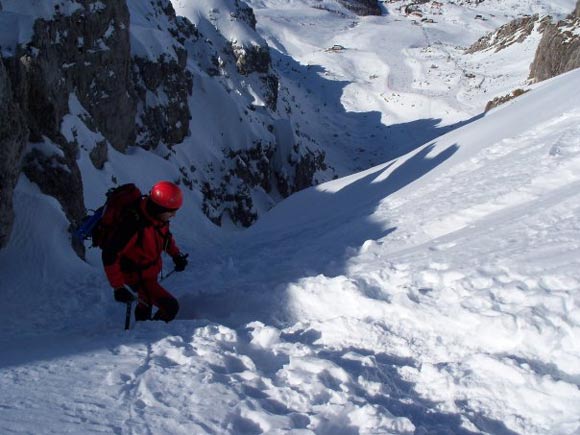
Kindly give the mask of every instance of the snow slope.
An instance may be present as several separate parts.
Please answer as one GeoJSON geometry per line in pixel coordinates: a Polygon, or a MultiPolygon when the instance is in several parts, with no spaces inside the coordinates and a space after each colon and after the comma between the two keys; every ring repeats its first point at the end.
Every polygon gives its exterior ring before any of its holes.
{"type": "Polygon", "coordinates": [[[530,65],[541,35],[536,31],[523,42],[499,52],[491,51],[466,55],[464,50],[485,34],[510,21],[526,14],[552,15],[557,19],[571,13],[576,3],[572,0],[544,1],[510,1],[488,0],[484,2],[421,2],[422,18],[404,13],[405,6],[412,2],[392,0],[381,4],[385,13],[379,17],[358,17],[342,8],[333,1],[293,0],[249,0],[258,20],[258,28],[272,49],[275,66],[281,78],[280,104],[292,110],[293,121],[303,131],[327,147],[327,160],[342,175],[360,171],[405,153],[428,141],[470,121],[484,110],[486,103],[495,97],[505,95],[517,88],[526,88],[530,65]]]}
{"type": "MultiPolygon", "coordinates": [[[[129,332],[122,331],[124,307],[113,302],[94,250],[85,264],[73,255],[66,241],[66,220],[57,203],[46,198],[23,177],[16,190],[16,232],[8,247],[0,252],[3,302],[0,306],[0,433],[215,433],[248,434],[267,433],[326,434],[413,433],[572,434],[580,431],[580,266],[580,103],[572,97],[580,86],[580,70],[541,84],[518,99],[395,160],[294,195],[245,232],[218,231],[204,222],[200,212],[186,207],[176,218],[174,231],[185,250],[191,253],[191,265],[185,273],[172,275],[164,282],[179,298],[182,308],[179,319],[170,324],[138,324],[129,332]]],[[[131,156],[144,170],[144,186],[168,171],[145,153],[131,156]]],[[[123,172],[123,156],[113,156],[113,163],[123,172]]]]}

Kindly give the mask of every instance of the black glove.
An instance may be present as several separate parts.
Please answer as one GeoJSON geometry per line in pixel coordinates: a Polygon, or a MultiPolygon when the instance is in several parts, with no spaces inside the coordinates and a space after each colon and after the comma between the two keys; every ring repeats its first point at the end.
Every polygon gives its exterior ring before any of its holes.
{"type": "Polygon", "coordinates": [[[175,271],[179,272],[183,271],[186,267],[188,263],[187,258],[190,254],[179,254],[173,257],[173,261],[175,266],[175,271]]]}
{"type": "Polygon", "coordinates": [[[122,287],[114,289],[114,297],[115,301],[123,303],[128,303],[134,301],[136,298],[134,294],[129,290],[125,287],[122,287]]]}

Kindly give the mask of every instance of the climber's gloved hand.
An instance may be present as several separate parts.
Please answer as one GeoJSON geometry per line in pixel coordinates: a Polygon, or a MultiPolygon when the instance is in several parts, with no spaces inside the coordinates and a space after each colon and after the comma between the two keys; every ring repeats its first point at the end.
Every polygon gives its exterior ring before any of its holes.
{"type": "Polygon", "coordinates": [[[189,254],[179,254],[173,257],[173,261],[175,266],[175,271],[179,272],[183,271],[186,267],[188,263],[187,256],[188,258],[189,254]]]}
{"type": "Polygon", "coordinates": [[[120,287],[115,289],[114,290],[114,297],[115,301],[123,303],[128,303],[134,301],[136,298],[134,294],[129,290],[125,287],[120,287]]]}

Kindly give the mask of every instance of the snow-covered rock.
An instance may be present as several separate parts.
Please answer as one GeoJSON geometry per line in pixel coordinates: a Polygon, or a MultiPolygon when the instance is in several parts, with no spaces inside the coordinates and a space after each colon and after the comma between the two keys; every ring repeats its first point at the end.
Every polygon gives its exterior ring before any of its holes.
{"type": "Polygon", "coordinates": [[[580,67],[580,1],[576,6],[575,10],[569,17],[554,24],[550,24],[546,29],[538,47],[535,58],[531,66],[530,75],[530,79],[537,81],[541,81],[580,67]]]}
{"type": "Polygon", "coordinates": [[[474,53],[480,51],[493,49],[497,52],[517,43],[521,43],[535,31],[542,33],[550,21],[550,16],[541,17],[537,14],[535,15],[518,18],[502,26],[495,31],[484,36],[469,47],[465,53],[474,53]]]}
{"type": "MultiPolygon", "coordinates": [[[[155,60],[162,51],[179,66],[178,51],[183,46],[192,83],[188,104],[190,134],[180,143],[116,150],[90,120],[92,115],[75,93],[69,95],[59,131],[67,142],[77,143],[85,206],[95,208],[111,184],[134,181],[144,190],[160,179],[180,180],[187,200],[170,225],[181,249],[190,254],[188,269],[161,282],[180,301],[181,310],[175,323],[141,322],[124,332],[125,306],[114,301],[104,275],[99,250],[87,250],[84,262],[71,252],[67,229],[70,224],[62,205],[21,174],[13,194],[14,218],[12,236],[0,253],[0,433],[15,433],[328,434],[578,434],[580,401],[580,144],[579,69],[530,86],[526,77],[541,35],[537,32],[501,50],[463,51],[477,39],[524,14],[565,18],[577,0],[502,0],[429,2],[421,9],[425,22],[400,10],[401,2],[385,2],[385,15],[359,18],[332,0],[252,0],[258,33],[235,15],[235,1],[194,0],[187,12],[192,37],[165,32],[173,27],[162,3],[130,2],[131,21],[141,19],[139,56],[155,60]],[[249,229],[216,227],[206,217],[228,224],[229,217],[267,210],[284,190],[276,172],[288,178],[288,193],[311,170],[306,154],[316,163],[319,151],[345,177],[299,192],[276,205],[249,229]],[[268,44],[280,91],[275,112],[267,106],[260,72],[239,73],[231,42],[244,46],[268,44]],[[523,87],[529,92],[483,114],[486,100],[523,87]]],[[[56,4],[67,17],[84,8],[80,1],[10,1],[2,0],[0,32],[3,50],[16,41],[32,41],[32,16],[51,21],[56,4]]],[[[44,136],[42,142],[27,143],[26,153],[52,157],[53,170],[68,157],[60,145],[44,136]]],[[[148,89],[152,108],[166,103],[161,85],[148,89]]]]}
{"type": "MultiPolygon", "coordinates": [[[[277,110],[278,79],[272,68],[268,45],[255,31],[256,22],[251,8],[243,2],[223,2],[187,3],[189,18],[177,15],[170,1],[83,0],[50,1],[37,8],[36,2],[6,0],[0,15],[0,44],[15,100],[22,108],[30,134],[30,142],[43,145],[30,147],[21,166],[18,159],[7,159],[12,174],[22,171],[46,193],[58,199],[73,225],[84,216],[87,199],[83,197],[83,178],[86,174],[78,168],[78,158],[85,154],[114,186],[119,174],[105,174],[112,149],[128,154],[134,146],[150,150],[163,159],[171,160],[175,169],[172,178],[192,190],[192,199],[202,197],[199,206],[215,224],[229,219],[237,224],[249,225],[281,197],[313,184],[315,173],[324,169],[324,152],[301,144],[290,128],[281,138],[274,130],[279,117],[277,110]],[[247,175],[240,177],[238,153],[243,153],[247,175]],[[184,151],[176,156],[176,145],[184,151]]],[[[13,179],[7,186],[2,201],[1,215],[8,220],[13,179]]]]}

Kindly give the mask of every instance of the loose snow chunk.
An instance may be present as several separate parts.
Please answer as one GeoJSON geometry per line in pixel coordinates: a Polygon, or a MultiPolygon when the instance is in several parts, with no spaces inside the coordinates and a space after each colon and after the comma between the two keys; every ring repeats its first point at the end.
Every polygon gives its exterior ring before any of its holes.
{"type": "Polygon", "coordinates": [[[415,427],[409,419],[404,417],[396,417],[386,410],[382,409],[375,405],[368,404],[351,411],[348,415],[352,425],[358,428],[358,434],[365,434],[390,433],[414,433],[415,427]]]}
{"type": "Polygon", "coordinates": [[[182,366],[191,364],[192,358],[188,356],[184,355],[182,348],[171,347],[167,347],[157,353],[156,358],[158,363],[167,367],[171,366],[176,365],[182,366]]]}
{"type": "Polygon", "coordinates": [[[253,322],[247,326],[253,328],[250,334],[252,338],[250,342],[254,346],[265,349],[269,348],[276,344],[280,342],[280,330],[270,326],[266,326],[260,322],[253,322]]]}
{"type": "Polygon", "coordinates": [[[237,333],[233,330],[226,327],[222,325],[209,325],[202,328],[196,329],[195,336],[211,338],[218,341],[229,343],[234,343],[238,341],[237,333]]]}

